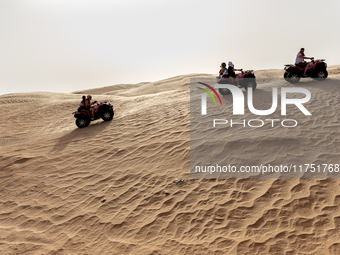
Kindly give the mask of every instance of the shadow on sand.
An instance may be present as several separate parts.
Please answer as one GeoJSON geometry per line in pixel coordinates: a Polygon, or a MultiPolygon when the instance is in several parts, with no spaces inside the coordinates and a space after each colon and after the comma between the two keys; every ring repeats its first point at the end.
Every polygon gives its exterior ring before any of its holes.
{"type": "Polygon", "coordinates": [[[93,139],[93,138],[96,134],[104,131],[109,125],[113,123],[113,120],[108,122],[102,121],[97,121],[93,123],[90,124],[90,126],[81,129],[79,128],[75,128],[74,130],[67,134],[59,138],[57,143],[55,145],[51,152],[59,152],[64,150],[67,146],[73,142],[88,139],[93,139]]]}

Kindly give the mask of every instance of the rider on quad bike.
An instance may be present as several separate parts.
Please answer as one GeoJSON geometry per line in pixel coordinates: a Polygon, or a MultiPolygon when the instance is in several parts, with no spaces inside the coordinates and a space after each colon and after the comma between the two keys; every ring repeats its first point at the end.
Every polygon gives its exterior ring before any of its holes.
{"type": "MultiPolygon", "coordinates": [[[[228,64],[228,69],[225,68],[225,63],[223,62],[221,66],[222,68],[220,71],[220,76],[216,77],[218,85],[219,84],[230,84],[235,85],[234,82],[233,78],[236,78],[237,83],[237,87],[242,88],[248,89],[248,87],[252,87],[253,90],[255,90],[257,85],[256,82],[256,78],[253,72],[253,70],[248,70],[244,72],[243,69],[234,69],[234,64],[230,61],[228,64]],[[239,71],[242,73],[237,74],[236,75],[234,71],[239,71]],[[224,70],[223,68],[224,65],[224,70]]],[[[219,88],[219,91],[222,95],[226,95],[231,93],[229,89],[225,88],[219,88]]]]}
{"type": "Polygon", "coordinates": [[[327,78],[328,74],[327,69],[327,65],[324,61],[326,60],[324,59],[314,60],[314,57],[305,57],[304,54],[304,48],[301,48],[301,49],[297,56],[296,60],[295,65],[285,65],[284,71],[285,70],[284,76],[285,80],[291,83],[295,83],[299,82],[300,78],[305,77],[310,77],[317,80],[323,80],[327,78]],[[311,62],[305,62],[304,59],[311,59],[311,62]]]}
{"type": "Polygon", "coordinates": [[[299,53],[297,54],[295,62],[295,65],[300,67],[303,68],[304,68],[304,72],[303,77],[307,77],[306,73],[308,69],[311,65],[311,63],[310,62],[306,62],[305,59],[309,59],[313,60],[315,58],[311,57],[306,57],[304,53],[304,48],[301,48],[299,53]]]}
{"type": "Polygon", "coordinates": [[[234,69],[234,65],[230,60],[228,63],[228,76],[231,80],[232,84],[234,84],[234,80],[232,79],[236,78],[237,83],[237,87],[239,88],[243,88],[239,85],[239,78],[238,74],[236,77],[235,71],[241,71],[242,73],[242,69],[234,69]]]}
{"type": "Polygon", "coordinates": [[[92,121],[101,118],[105,121],[111,121],[114,115],[113,107],[110,103],[105,101],[105,102],[98,103],[96,100],[92,105],[94,105],[89,109],[91,112],[91,115],[90,112],[88,111],[84,111],[83,107],[79,107],[77,111],[73,112],[74,116],[76,119],[76,125],[80,128],[87,127],[90,123],[92,121]],[[92,112],[94,116],[91,116],[92,112]]]}

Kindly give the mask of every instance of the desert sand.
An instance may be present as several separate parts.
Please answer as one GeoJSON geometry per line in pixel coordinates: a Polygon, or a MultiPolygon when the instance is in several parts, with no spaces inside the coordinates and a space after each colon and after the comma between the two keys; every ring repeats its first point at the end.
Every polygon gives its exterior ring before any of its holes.
{"type": "MultiPolygon", "coordinates": [[[[0,100],[1,117],[0,133],[0,254],[185,254],[316,254],[340,254],[340,179],[305,179],[301,178],[281,179],[191,179],[189,174],[190,160],[190,126],[189,85],[191,77],[215,77],[210,74],[190,74],[159,81],[134,84],[123,84],[72,93],[53,93],[43,92],[1,95],[0,100]],[[77,129],[72,112],[76,110],[82,95],[91,94],[95,101],[109,100],[114,106],[115,116],[111,122],[93,121],[89,127],[77,129]],[[182,184],[174,182],[183,178],[182,184]]],[[[305,155],[302,150],[299,156],[314,160],[338,158],[340,164],[339,88],[340,66],[330,66],[328,80],[320,82],[307,79],[297,85],[277,81],[276,77],[282,77],[283,70],[268,70],[254,71],[258,79],[257,95],[270,93],[271,87],[296,86],[308,88],[324,105],[309,103],[309,109],[317,111],[320,122],[304,126],[304,132],[299,133],[306,148],[318,147],[314,154],[305,155]],[[261,85],[261,79],[273,78],[265,83],[261,85]]],[[[250,140],[251,146],[266,145],[267,154],[261,154],[268,163],[272,159],[289,158],[284,152],[286,146],[277,146],[282,140],[259,135],[250,140]]],[[[243,138],[232,133],[235,153],[242,152],[243,138]]],[[[247,151],[248,158],[259,158],[257,150],[247,151]]],[[[284,141],[294,148],[294,135],[290,141],[284,141]]],[[[231,159],[235,160],[235,154],[230,154],[231,159]]]]}

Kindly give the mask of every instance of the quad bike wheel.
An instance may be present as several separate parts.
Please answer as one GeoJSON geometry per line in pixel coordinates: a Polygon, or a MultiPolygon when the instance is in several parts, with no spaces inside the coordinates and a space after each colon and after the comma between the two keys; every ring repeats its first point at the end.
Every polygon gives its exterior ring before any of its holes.
{"type": "Polygon", "coordinates": [[[257,86],[257,84],[254,78],[245,78],[244,81],[244,87],[247,91],[249,87],[252,87],[253,92],[256,88],[257,86]]]}
{"type": "Polygon", "coordinates": [[[112,120],[114,115],[114,111],[112,110],[107,110],[103,113],[102,118],[104,121],[108,121],[112,120]]]}
{"type": "Polygon", "coordinates": [[[325,80],[328,76],[328,71],[326,70],[318,70],[316,73],[316,77],[313,77],[313,79],[321,81],[325,80]]]}
{"type": "Polygon", "coordinates": [[[87,118],[79,117],[81,118],[77,118],[75,124],[76,122],[76,124],[78,128],[82,128],[87,127],[90,123],[89,119],[87,118]]]}
{"type": "Polygon", "coordinates": [[[226,95],[231,94],[231,91],[229,89],[225,88],[219,88],[219,91],[221,95],[226,95]]]}
{"type": "Polygon", "coordinates": [[[287,73],[287,70],[284,74],[284,76],[285,80],[291,83],[297,83],[299,82],[301,77],[296,73],[294,72],[290,72],[288,71],[287,73]]]}

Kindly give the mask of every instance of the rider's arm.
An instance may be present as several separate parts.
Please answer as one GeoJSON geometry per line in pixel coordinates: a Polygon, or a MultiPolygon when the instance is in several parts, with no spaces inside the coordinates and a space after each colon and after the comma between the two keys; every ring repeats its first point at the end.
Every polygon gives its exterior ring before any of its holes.
{"type": "Polygon", "coordinates": [[[313,59],[311,57],[307,57],[303,56],[300,52],[298,55],[298,57],[305,59],[313,59]]]}

